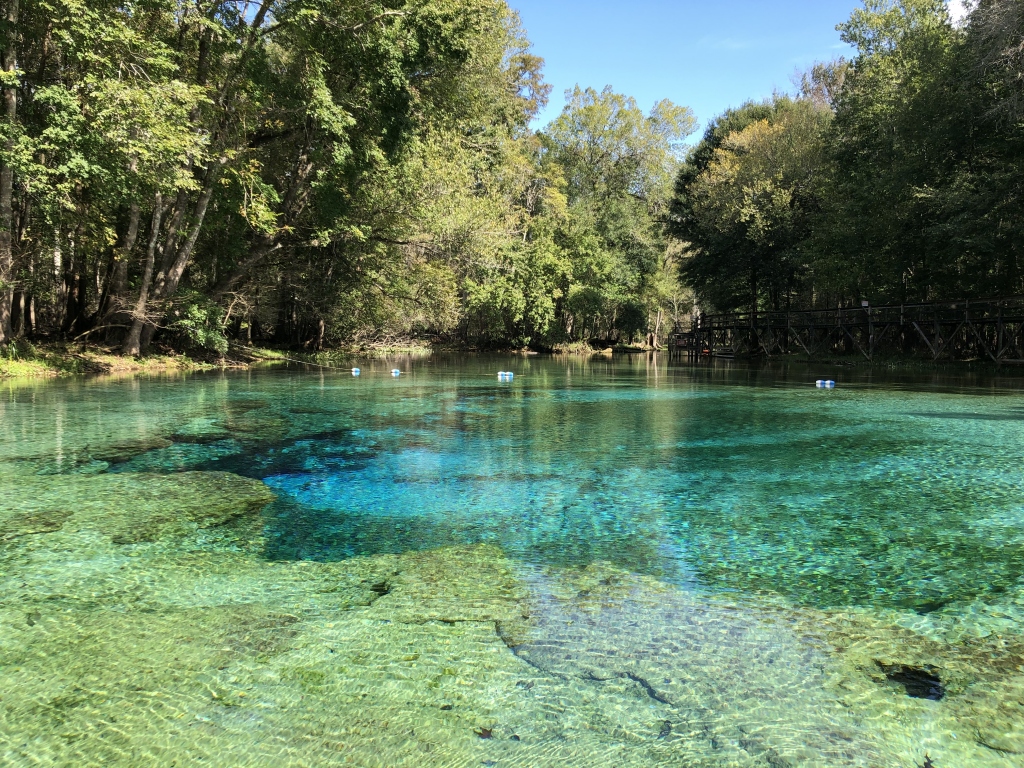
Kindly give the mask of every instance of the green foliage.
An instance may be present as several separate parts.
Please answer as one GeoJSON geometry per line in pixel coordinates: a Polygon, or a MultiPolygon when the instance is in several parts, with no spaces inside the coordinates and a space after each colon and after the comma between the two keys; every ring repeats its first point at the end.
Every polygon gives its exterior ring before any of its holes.
{"type": "Polygon", "coordinates": [[[1024,288],[1019,260],[1022,233],[1018,182],[1022,156],[1022,126],[998,117],[1007,99],[996,84],[1004,79],[1004,72],[980,65],[986,55],[982,34],[973,29],[983,18],[972,16],[967,30],[952,28],[942,2],[908,2],[856,15],[842,31],[861,48],[839,100],[830,145],[834,168],[833,192],[818,233],[822,281],[833,294],[864,295],[875,301],[909,301],[1014,294],[1024,288]]]}
{"type": "Polygon", "coordinates": [[[949,14],[944,0],[864,0],[864,8],[854,10],[849,20],[838,27],[843,40],[856,48],[861,62],[870,61],[873,57],[890,55],[899,52],[906,43],[909,37],[931,32],[941,33],[949,28],[949,14]]]}
{"type": "Polygon", "coordinates": [[[200,294],[190,294],[181,296],[177,307],[170,312],[171,321],[166,329],[178,337],[185,349],[194,351],[203,350],[224,355],[230,346],[222,324],[223,310],[200,294]]]}
{"type": "Polygon", "coordinates": [[[19,95],[18,120],[3,126],[4,163],[15,173],[15,289],[37,312],[15,319],[21,333],[46,332],[68,337],[96,334],[136,352],[153,340],[222,353],[229,335],[317,349],[352,343],[398,343],[409,337],[449,338],[489,346],[549,345],[560,340],[643,332],[681,292],[670,278],[662,219],[692,114],[665,101],[645,115],[632,100],[611,91],[576,90],[561,117],[540,135],[528,127],[550,93],[518,17],[503,0],[404,0],[364,3],[341,0],[270,0],[242,5],[231,0],[21,0],[19,74],[3,81],[19,95]]]}
{"type": "Polygon", "coordinates": [[[614,198],[629,193],[644,201],[659,202],[667,198],[677,162],[682,153],[682,141],[694,130],[695,121],[690,108],[679,107],[666,100],[659,103],[645,116],[633,99],[613,92],[609,86],[599,93],[592,89],[577,88],[567,94],[567,104],[562,114],[544,131],[556,160],[562,167],[567,178],[570,203],[593,197],[614,198]]]}
{"type": "Polygon", "coordinates": [[[1016,294],[1024,290],[1024,209],[1020,208],[1024,131],[1020,118],[1020,4],[1011,0],[986,0],[978,4],[964,27],[953,27],[942,0],[867,0],[839,30],[858,52],[854,61],[817,65],[800,78],[798,99],[780,98],[730,111],[714,122],[679,172],[672,209],[672,231],[689,248],[681,273],[706,307],[720,309],[834,305],[866,298],[877,304],[1016,294]]]}
{"type": "Polygon", "coordinates": [[[632,99],[605,88],[602,92],[577,88],[567,94],[567,104],[562,113],[542,134],[542,164],[553,168],[552,179],[557,179],[565,201],[565,213],[550,234],[565,257],[556,312],[563,317],[562,335],[554,340],[583,340],[615,334],[631,336],[648,328],[649,318],[664,308],[658,277],[669,247],[663,224],[672,189],[672,182],[683,155],[683,141],[694,129],[695,122],[691,110],[662,100],[646,115],[632,99]]]}
{"type": "Polygon", "coordinates": [[[691,111],[663,100],[648,111],[612,89],[574,88],[559,116],[539,132],[529,127],[550,92],[518,16],[501,0],[269,0],[241,5],[231,0],[20,0],[18,73],[0,83],[17,94],[17,118],[0,124],[0,162],[15,178],[11,205],[13,265],[0,278],[15,289],[14,334],[99,338],[135,349],[152,339],[220,353],[230,337],[306,348],[311,353],[346,344],[401,344],[405,338],[431,338],[484,346],[557,346],[594,340],[603,345],[666,330],[692,308],[765,309],[856,301],[905,301],[1024,292],[1024,140],[1021,37],[1024,19],[1018,0],[980,0],[965,26],[952,26],[943,0],[866,0],[839,29],[857,58],[816,65],[798,80],[799,94],[744,105],[717,118],[692,150],[682,144],[695,125],[691,111]]]}
{"type": "Polygon", "coordinates": [[[681,270],[703,303],[717,307],[758,309],[762,304],[776,309],[796,287],[798,279],[807,268],[804,240],[819,206],[819,189],[823,172],[823,135],[832,113],[809,99],[797,100],[778,97],[768,104],[750,104],[729,114],[709,130],[680,175],[674,211],[674,232],[691,243],[689,256],[681,270]]]}

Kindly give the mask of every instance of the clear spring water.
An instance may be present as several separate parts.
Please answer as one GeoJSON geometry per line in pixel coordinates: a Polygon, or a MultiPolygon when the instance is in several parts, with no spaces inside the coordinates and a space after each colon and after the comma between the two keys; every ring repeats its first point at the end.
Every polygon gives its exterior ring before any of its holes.
{"type": "MultiPolygon", "coordinates": [[[[725,373],[628,365],[529,363],[512,385],[497,383],[490,361],[465,365],[420,363],[399,381],[370,369],[359,378],[274,372],[227,379],[212,406],[238,410],[231,437],[203,444],[181,442],[113,467],[112,472],[221,470],[261,479],[281,500],[268,510],[268,558],[324,560],[489,541],[521,561],[583,566],[602,559],[628,570],[720,590],[769,590],[813,606],[874,605],[932,611],[962,600],[1004,593],[1024,576],[1024,414],[1024,398],[987,391],[959,393],[849,384],[834,392],[817,392],[799,375],[762,386],[725,373]]],[[[183,411],[199,413],[211,387],[199,379],[184,385],[183,411]]]]}
{"type": "Polygon", "coordinates": [[[395,361],[363,362],[358,379],[345,371],[277,369],[160,379],[101,380],[10,385],[0,405],[0,506],[8,532],[0,539],[1,629],[0,678],[23,692],[0,696],[0,764],[104,764],[206,760],[214,764],[507,765],[926,765],[1024,765],[1020,623],[1024,609],[1024,393],[1014,378],[885,375],[833,369],[696,366],[639,356],[608,361],[437,357],[401,360],[402,377],[390,376],[395,361]],[[146,703],[113,694],[126,664],[171,673],[182,638],[209,637],[185,677],[145,682],[146,703]],[[145,657],[126,661],[124,647],[104,634],[132,628],[145,657]],[[59,691],[24,689],[24,680],[63,669],[59,691]],[[397,686],[368,724],[366,691],[397,686]],[[448,676],[476,693],[464,702],[443,688],[448,676]],[[448,648],[448,661],[424,662],[426,646],[448,648]],[[942,699],[905,682],[925,675],[942,699]],[[532,705],[546,729],[518,723],[532,705]],[[813,387],[822,372],[840,383],[834,391],[813,387]],[[336,658],[333,642],[353,653],[342,667],[336,658]],[[323,734],[302,732],[312,712],[323,734]],[[118,726],[114,706],[136,713],[118,726]],[[515,370],[513,382],[499,382],[498,370],[515,370]]]}

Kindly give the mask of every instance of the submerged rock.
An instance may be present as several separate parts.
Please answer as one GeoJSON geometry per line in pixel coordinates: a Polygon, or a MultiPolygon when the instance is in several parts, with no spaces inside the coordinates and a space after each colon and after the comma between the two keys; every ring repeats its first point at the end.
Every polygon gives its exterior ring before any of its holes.
{"type": "Polygon", "coordinates": [[[33,533],[47,533],[61,529],[97,531],[118,544],[131,544],[184,535],[194,530],[212,528],[256,512],[274,499],[273,493],[260,482],[227,473],[187,472],[171,475],[141,474],[57,475],[18,478],[14,487],[0,488],[4,501],[0,507],[0,524],[17,536],[33,533]]]}
{"type": "Polygon", "coordinates": [[[382,583],[373,587],[384,599],[374,604],[375,612],[387,611],[388,619],[403,623],[423,623],[433,621],[446,623],[477,622],[500,624],[504,633],[520,634],[529,618],[528,591],[514,563],[508,560],[497,546],[477,545],[403,554],[395,560],[395,572],[382,583]]]}
{"type": "Polygon", "coordinates": [[[109,464],[117,464],[126,462],[139,455],[149,451],[167,448],[173,445],[171,441],[163,437],[153,436],[153,437],[116,442],[91,451],[91,457],[95,460],[105,462],[109,464]]]}
{"type": "MultiPolygon", "coordinates": [[[[59,531],[33,537],[33,546],[0,548],[0,764],[136,765],[139,745],[145,745],[147,763],[273,765],[284,763],[441,766],[491,764],[564,768],[676,766],[753,768],[771,766],[917,768],[927,753],[935,766],[1018,767],[1021,678],[1009,672],[1014,650],[988,641],[961,649],[898,626],[899,614],[814,611],[760,598],[737,602],[680,588],[599,563],[585,569],[534,568],[508,559],[498,547],[479,545],[325,562],[261,560],[254,549],[182,546],[171,540],[128,548],[112,542],[99,502],[68,515],[59,531]],[[909,698],[890,683],[877,661],[914,668],[934,667],[949,692],[940,702],[909,698]]],[[[152,488],[167,504],[155,529],[170,532],[196,493],[226,492],[213,523],[266,493],[229,476],[184,474],[152,488]]],[[[106,487],[105,494],[132,494],[130,485],[106,487]]],[[[155,497],[138,501],[156,517],[155,497]]],[[[72,485],[76,499],[88,486],[72,485]]],[[[109,508],[125,516],[124,502],[109,508]]]]}
{"type": "Polygon", "coordinates": [[[288,420],[282,416],[246,412],[238,416],[233,415],[223,419],[221,423],[226,430],[233,435],[263,441],[279,441],[287,434],[290,424],[288,420]]]}
{"type": "Polygon", "coordinates": [[[228,398],[224,402],[222,407],[232,415],[242,415],[257,410],[268,408],[270,404],[267,400],[256,398],[228,398]]]}
{"type": "Polygon", "coordinates": [[[0,532],[0,541],[10,541],[19,537],[28,535],[53,532],[61,529],[66,520],[73,514],[61,508],[14,514],[6,517],[0,517],[4,528],[0,532]]]}
{"type": "Polygon", "coordinates": [[[957,705],[957,710],[964,727],[977,743],[986,749],[992,758],[999,756],[1013,756],[1017,765],[1024,765],[1024,675],[1016,674],[1001,680],[978,684],[968,691],[957,705]]]}
{"type": "Polygon", "coordinates": [[[216,442],[222,440],[229,439],[234,435],[213,417],[193,418],[181,425],[169,436],[174,443],[190,443],[203,444],[216,442]]]}
{"type": "Polygon", "coordinates": [[[945,689],[935,667],[917,667],[900,664],[888,665],[878,662],[887,679],[901,686],[909,697],[939,701],[945,696],[945,689]]]}

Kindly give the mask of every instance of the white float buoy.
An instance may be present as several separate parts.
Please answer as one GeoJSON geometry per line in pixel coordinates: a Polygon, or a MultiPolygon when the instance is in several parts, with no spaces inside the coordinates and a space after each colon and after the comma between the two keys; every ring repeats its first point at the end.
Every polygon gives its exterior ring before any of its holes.
{"type": "Polygon", "coordinates": [[[832,380],[817,380],[816,383],[816,387],[819,388],[831,389],[836,387],[836,382],[832,380]]]}
{"type": "Polygon", "coordinates": [[[351,372],[353,376],[357,376],[356,377],[360,376],[361,372],[360,368],[352,368],[351,372]]]}
{"type": "Polygon", "coordinates": [[[398,377],[401,375],[401,371],[398,369],[393,369],[390,374],[394,377],[398,377]]]}

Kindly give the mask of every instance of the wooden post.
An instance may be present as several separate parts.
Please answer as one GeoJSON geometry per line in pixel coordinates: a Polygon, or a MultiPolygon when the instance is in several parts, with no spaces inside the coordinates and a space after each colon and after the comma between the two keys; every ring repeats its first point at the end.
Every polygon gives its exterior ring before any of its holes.
{"type": "Polygon", "coordinates": [[[1001,360],[1005,353],[1006,349],[1004,345],[1004,336],[1005,332],[1004,328],[1003,311],[1003,305],[1001,302],[999,306],[997,328],[997,357],[1001,360]]]}
{"type": "Polygon", "coordinates": [[[875,335],[872,311],[870,305],[867,309],[868,333],[868,357],[869,361],[873,359],[875,351],[875,335]]]}

